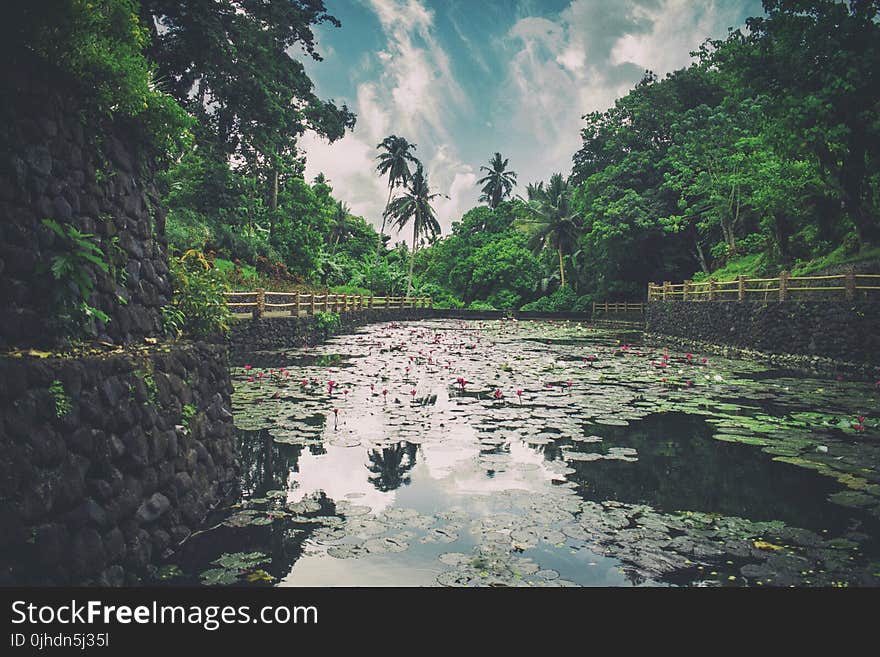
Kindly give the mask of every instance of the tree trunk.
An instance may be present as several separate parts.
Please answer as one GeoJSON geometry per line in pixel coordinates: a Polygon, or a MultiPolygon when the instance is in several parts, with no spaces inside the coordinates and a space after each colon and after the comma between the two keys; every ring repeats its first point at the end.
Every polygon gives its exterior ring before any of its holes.
{"type": "Polygon", "coordinates": [[[558,247],[559,266],[560,270],[561,284],[561,288],[565,288],[565,275],[563,261],[563,256],[561,246],[560,244],[558,247]]]}
{"type": "Polygon", "coordinates": [[[386,202],[385,211],[383,211],[382,221],[380,231],[380,239],[376,251],[371,279],[371,291],[375,291],[375,275],[379,262],[379,255],[384,246],[384,228],[386,224],[386,215],[393,191],[393,187],[389,181],[389,193],[386,202]]]}
{"type": "Polygon", "coordinates": [[[410,258],[406,296],[409,297],[411,293],[414,262],[414,258],[417,244],[416,242],[418,226],[418,221],[414,219],[413,236],[413,246],[410,258]]]}
{"type": "Polygon", "coordinates": [[[270,237],[274,236],[276,219],[276,214],[278,203],[279,175],[277,168],[273,168],[271,175],[271,181],[269,201],[270,219],[270,228],[269,233],[270,237]]]}
{"type": "Polygon", "coordinates": [[[700,243],[698,240],[695,240],[695,248],[699,263],[703,272],[708,275],[710,272],[705,256],[704,252],[700,243]]]}

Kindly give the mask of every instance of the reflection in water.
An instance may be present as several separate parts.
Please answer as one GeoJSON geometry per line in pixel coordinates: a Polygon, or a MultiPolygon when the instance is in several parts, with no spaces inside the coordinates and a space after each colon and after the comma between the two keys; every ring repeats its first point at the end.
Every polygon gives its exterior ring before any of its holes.
{"type": "MultiPolygon", "coordinates": [[[[777,519],[812,529],[846,529],[851,515],[827,502],[827,496],[843,488],[831,479],[819,478],[807,470],[772,460],[752,447],[713,440],[711,427],[703,417],[677,413],[651,415],[626,427],[587,426],[584,433],[600,435],[605,440],[594,445],[595,452],[605,452],[616,445],[637,449],[638,460],[632,463],[613,460],[575,461],[572,465],[576,472],[568,478],[579,483],[578,489],[588,499],[599,501],[606,500],[646,504],[663,511],[697,509],[703,512],[742,517],[757,521],[777,519]]],[[[554,456],[558,458],[563,445],[571,445],[573,441],[563,439],[554,444],[554,456]]]]}
{"type": "MultiPolygon", "coordinates": [[[[618,347],[638,343],[637,334],[616,335],[569,324],[435,321],[372,327],[312,349],[241,358],[243,364],[267,368],[258,382],[240,372],[233,404],[241,434],[243,504],[217,516],[223,527],[186,546],[185,571],[205,570],[223,553],[266,554],[264,569],[283,585],[554,585],[655,585],[659,583],[704,583],[706,573],[726,570],[722,581],[741,583],[741,565],[752,581],[785,571],[807,572],[805,562],[822,569],[851,568],[851,545],[868,550],[877,523],[863,510],[830,503],[828,497],[845,490],[839,481],[814,467],[798,467],[820,439],[851,472],[869,473],[863,453],[827,434],[770,423],[803,407],[804,395],[791,388],[800,381],[764,379],[758,388],[741,379],[752,372],[757,380],[762,367],[738,360],[699,367],[672,353],[668,370],[652,366],[665,349],[618,347]],[[754,439],[751,427],[777,441],[769,455],[754,445],[717,440],[718,421],[729,437],[754,439]],[[773,542],[809,545],[815,552],[777,553],[773,542]],[[727,419],[705,413],[708,403],[726,405],[727,419]],[[752,425],[736,423],[744,412],[752,425]],[[773,547],[755,549],[755,540],[773,547]]],[[[849,408],[853,391],[826,393],[826,408],[849,408]]],[[[805,390],[825,390],[807,380],[805,390]]],[[[874,498],[851,498],[866,505],[874,498]]]]}
{"type": "Polygon", "coordinates": [[[289,445],[276,442],[267,429],[252,431],[239,431],[239,445],[242,466],[241,479],[242,493],[247,497],[260,497],[268,491],[287,488],[290,473],[298,470],[298,463],[303,447],[299,445],[289,445]]]}
{"type": "Polygon", "coordinates": [[[369,451],[368,455],[369,463],[367,469],[375,475],[368,478],[378,491],[385,492],[392,491],[409,484],[411,480],[408,474],[416,464],[417,446],[408,442],[401,442],[391,446],[369,451]]]}

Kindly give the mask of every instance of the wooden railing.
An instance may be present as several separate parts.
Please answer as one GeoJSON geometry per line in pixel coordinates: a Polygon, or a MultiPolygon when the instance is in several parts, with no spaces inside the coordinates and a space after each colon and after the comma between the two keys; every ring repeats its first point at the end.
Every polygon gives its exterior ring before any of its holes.
{"type": "Polygon", "coordinates": [[[254,318],[258,318],[269,312],[287,312],[295,316],[302,314],[312,315],[319,311],[339,313],[367,309],[433,308],[433,298],[427,297],[371,296],[339,294],[306,294],[295,292],[270,292],[261,289],[249,292],[226,292],[227,305],[232,313],[250,313],[254,318]]]}
{"type": "Polygon", "coordinates": [[[677,285],[669,282],[648,284],[648,301],[740,301],[747,300],[784,301],[792,299],[807,300],[847,300],[880,298],[880,274],[863,274],[850,271],[844,274],[815,276],[792,276],[787,272],[781,272],[777,278],[749,278],[741,276],[734,280],[722,281],[711,279],[702,282],[686,281],[677,285]]]}
{"type": "Polygon", "coordinates": [[[604,313],[643,313],[645,304],[641,302],[600,302],[602,303],[593,302],[592,307],[592,313],[595,317],[597,312],[604,313]]]}

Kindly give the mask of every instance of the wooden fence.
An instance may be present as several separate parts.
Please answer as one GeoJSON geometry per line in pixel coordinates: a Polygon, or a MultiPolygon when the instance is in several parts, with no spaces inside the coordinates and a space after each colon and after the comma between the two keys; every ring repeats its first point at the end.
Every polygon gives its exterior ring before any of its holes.
{"type": "Polygon", "coordinates": [[[433,299],[429,297],[370,296],[339,294],[304,294],[296,292],[271,292],[260,289],[252,292],[226,292],[227,305],[232,313],[251,313],[254,318],[258,318],[267,313],[273,312],[286,313],[297,316],[302,313],[312,315],[319,311],[339,313],[367,309],[433,308],[433,299]]]}
{"type": "Polygon", "coordinates": [[[802,300],[847,300],[880,298],[880,274],[863,274],[850,271],[844,274],[816,276],[793,276],[783,271],[777,278],[749,278],[742,276],[730,281],[719,281],[712,279],[701,282],[686,281],[677,285],[669,282],[648,284],[648,301],[739,301],[748,300],[771,301],[802,300]]]}
{"type": "Polygon", "coordinates": [[[592,315],[596,316],[597,312],[608,314],[611,313],[644,313],[644,303],[640,302],[600,302],[602,303],[593,302],[592,307],[592,315]]]}

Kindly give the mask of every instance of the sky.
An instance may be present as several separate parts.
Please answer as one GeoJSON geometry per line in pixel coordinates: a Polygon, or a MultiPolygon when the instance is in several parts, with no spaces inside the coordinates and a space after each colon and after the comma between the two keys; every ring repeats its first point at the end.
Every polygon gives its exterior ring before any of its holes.
{"type": "Polygon", "coordinates": [[[324,24],[315,29],[322,62],[304,61],[319,97],[348,105],[357,115],[356,129],[332,144],[308,132],[299,143],[307,158],[306,177],[310,180],[323,171],[333,188],[335,196],[378,228],[387,196],[387,182],[375,170],[378,142],[393,133],[417,144],[415,155],[425,164],[432,190],[441,193],[434,206],[445,235],[466,210],[478,205],[480,171],[497,151],[510,160],[508,167],[518,173],[517,194],[524,194],[526,184],[548,179],[553,172],[570,173],[572,156],[581,144],[582,115],[609,108],[650,70],[661,76],[689,64],[693,52],[706,37],[723,38],[749,16],[762,14],[760,0],[325,0],[328,11],[342,22],[341,29],[324,24]]]}

